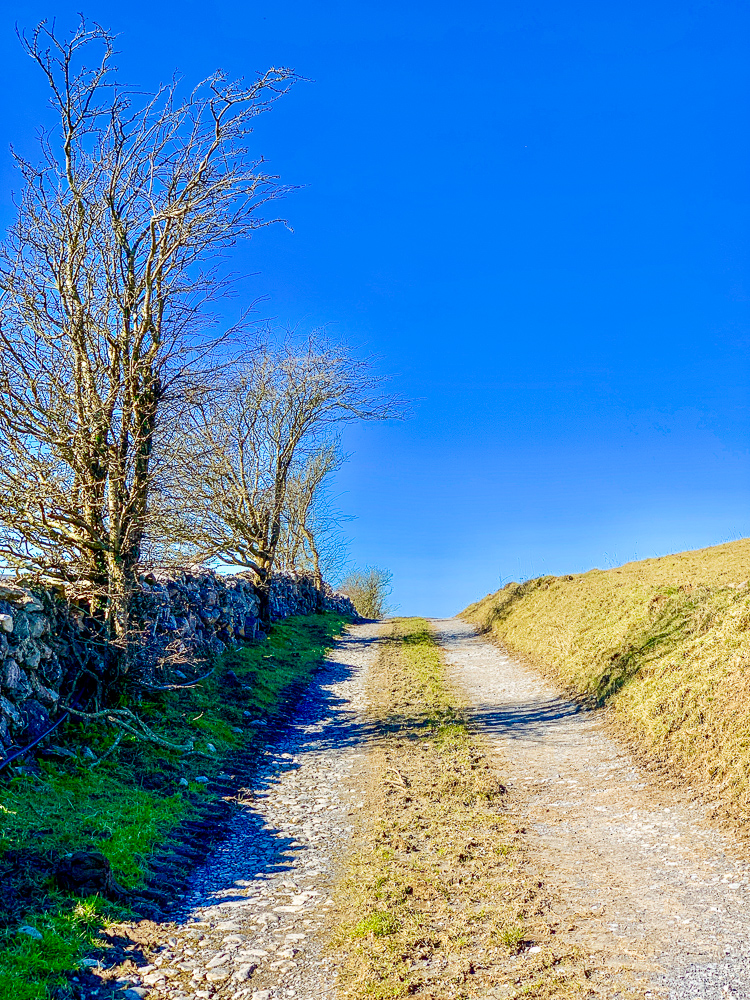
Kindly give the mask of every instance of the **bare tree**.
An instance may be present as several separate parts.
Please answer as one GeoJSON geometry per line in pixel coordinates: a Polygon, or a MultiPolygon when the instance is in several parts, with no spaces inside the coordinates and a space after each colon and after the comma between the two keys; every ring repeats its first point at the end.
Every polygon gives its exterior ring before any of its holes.
{"type": "Polygon", "coordinates": [[[276,346],[268,342],[259,345],[248,367],[224,393],[210,396],[192,411],[192,425],[184,451],[193,456],[192,476],[182,487],[182,506],[185,516],[184,539],[193,541],[201,558],[252,570],[261,598],[261,613],[266,616],[271,575],[281,544],[293,549],[304,542],[319,572],[320,553],[316,555],[312,513],[327,477],[341,464],[340,451],[331,437],[332,430],[347,421],[382,419],[400,414],[400,405],[382,393],[382,379],[373,374],[371,363],[315,333],[301,347],[288,338],[276,346]]]}
{"type": "Polygon", "coordinates": [[[359,615],[368,619],[377,619],[394,612],[388,600],[392,587],[392,573],[388,570],[368,565],[364,570],[354,569],[339,585],[339,590],[350,597],[359,615]]]}
{"type": "Polygon", "coordinates": [[[287,91],[295,76],[289,69],[271,69],[251,83],[231,82],[218,72],[183,97],[177,80],[145,99],[120,86],[114,78],[114,38],[108,31],[81,18],[77,28],[63,39],[47,21],[21,42],[47,79],[57,126],[41,135],[39,163],[15,156],[24,181],[15,224],[0,252],[2,301],[0,309],[0,424],[4,453],[0,469],[0,559],[8,567],[39,573],[40,577],[78,584],[89,592],[111,635],[124,635],[144,535],[153,525],[158,505],[151,503],[160,475],[169,466],[169,453],[155,454],[154,443],[181,402],[183,379],[195,376],[216,344],[206,303],[226,290],[216,269],[222,252],[269,221],[258,215],[260,207],[284,192],[278,182],[247,149],[254,120],[287,91]]]}
{"type": "Polygon", "coordinates": [[[343,521],[348,519],[333,507],[330,496],[331,476],[340,469],[347,458],[341,450],[339,438],[334,438],[321,444],[310,456],[299,472],[294,473],[287,484],[287,495],[282,520],[282,528],[276,550],[275,563],[277,568],[283,570],[306,570],[310,572],[321,592],[325,579],[329,579],[344,564],[343,551],[344,543],[340,529],[343,521]]]}

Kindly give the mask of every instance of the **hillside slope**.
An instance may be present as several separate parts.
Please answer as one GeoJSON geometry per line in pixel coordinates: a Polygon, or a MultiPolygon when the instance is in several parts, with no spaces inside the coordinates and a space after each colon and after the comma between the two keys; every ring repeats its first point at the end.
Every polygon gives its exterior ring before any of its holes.
{"type": "Polygon", "coordinates": [[[541,577],[520,585],[513,583],[467,608],[460,616],[487,632],[510,651],[522,655],[578,693],[599,704],[609,704],[644,748],[666,759],[680,774],[707,790],[711,799],[740,821],[748,821],[750,809],[750,538],[714,547],[631,563],[614,569],[560,577],[541,577]]]}

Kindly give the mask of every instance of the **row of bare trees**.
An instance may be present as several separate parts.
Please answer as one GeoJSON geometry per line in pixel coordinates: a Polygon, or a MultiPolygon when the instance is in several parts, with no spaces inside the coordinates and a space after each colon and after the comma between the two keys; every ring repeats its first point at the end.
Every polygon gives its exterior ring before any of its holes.
{"type": "Polygon", "coordinates": [[[46,22],[20,41],[47,79],[54,123],[41,134],[38,160],[15,155],[23,181],[15,223],[0,250],[0,562],[6,568],[70,586],[88,597],[109,638],[122,639],[130,630],[132,599],[144,560],[180,557],[246,567],[266,595],[272,567],[303,563],[321,577],[321,559],[338,523],[330,498],[330,478],[344,459],[338,436],[342,422],[393,416],[398,408],[385,395],[369,364],[322,336],[274,338],[270,331],[249,341],[242,327],[219,333],[210,304],[227,293],[224,263],[228,249],[274,220],[266,208],[287,190],[251,150],[252,125],[296,82],[292,70],[274,67],[248,84],[217,73],[186,94],[177,79],[146,98],[120,85],[115,76],[113,35],[83,19],[65,38],[46,22]]]}
{"type": "Polygon", "coordinates": [[[321,549],[335,538],[338,519],[326,493],[331,477],[344,460],[337,431],[345,421],[382,419],[397,413],[397,404],[383,396],[379,379],[372,375],[368,360],[357,360],[347,351],[316,334],[303,344],[293,341],[257,345],[248,365],[223,389],[206,392],[184,415],[185,421],[175,436],[182,455],[189,456],[189,470],[180,462],[172,466],[179,476],[165,492],[173,523],[163,537],[180,540],[182,550],[197,553],[201,559],[249,568],[255,577],[262,602],[267,600],[272,570],[277,566],[310,568],[319,586],[324,582],[321,549]]]}

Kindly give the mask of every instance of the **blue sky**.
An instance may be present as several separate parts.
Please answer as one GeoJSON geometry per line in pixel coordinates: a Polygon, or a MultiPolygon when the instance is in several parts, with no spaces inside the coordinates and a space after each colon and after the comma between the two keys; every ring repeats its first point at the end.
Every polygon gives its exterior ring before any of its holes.
{"type": "MultiPolygon", "coordinates": [[[[750,533],[748,432],[749,172],[750,8],[740,2],[491,3],[331,3],[89,3],[84,12],[120,33],[121,78],[151,89],[178,68],[191,83],[220,66],[233,75],[250,75],[273,64],[290,65],[312,82],[301,84],[258,125],[257,148],[287,183],[303,185],[283,206],[294,231],[266,229],[236,252],[233,265],[247,277],[235,304],[264,295],[258,314],[303,329],[319,325],[377,355],[400,393],[416,401],[409,421],[351,429],[345,442],[353,457],[337,482],[340,506],[356,518],[348,527],[353,562],[386,566],[394,572],[394,597],[404,613],[450,614],[508,579],[581,570],[719,542],[750,533]]],[[[45,99],[43,83],[14,38],[14,22],[30,27],[44,15],[69,25],[81,5],[18,3],[0,13],[0,222],[10,219],[13,177],[7,145],[29,150],[45,99]]]]}

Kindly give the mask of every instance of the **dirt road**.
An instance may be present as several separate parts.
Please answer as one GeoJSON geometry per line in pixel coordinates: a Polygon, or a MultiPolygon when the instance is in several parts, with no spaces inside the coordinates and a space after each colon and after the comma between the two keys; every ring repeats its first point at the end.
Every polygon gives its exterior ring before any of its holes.
{"type": "Polygon", "coordinates": [[[585,951],[641,972],[654,982],[654,995],[675,1000],[723,1000],[727,997],[750,997],[750,866],[741,861],[730,840],[708,824],[699,805],[657,788],[626,751],[609,736],[601,713],[582,710],[539,676],[476,635],[472,625],[453,619],[433,622],[438,640],[446,652],[452,676],[471,702],[475,722],[503,755],[504,780],[511,779],[516,811],[524,815],[531,847],[541,859],[550,889],[559,897],[560,921],[585,951]]]}

